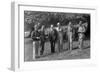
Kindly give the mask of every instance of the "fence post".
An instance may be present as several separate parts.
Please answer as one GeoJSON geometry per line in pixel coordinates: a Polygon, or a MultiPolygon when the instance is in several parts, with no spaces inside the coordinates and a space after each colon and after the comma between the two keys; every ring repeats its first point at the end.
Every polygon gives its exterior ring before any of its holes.
{"type": "Polygon", "coordinates": [[[39,41],[33,41],[33,60],[35,60],[37,56],[38,58],[39,56],[39,49],[40,45],[39,47],[39,41]]]}
{"type": "Polygon", "coordinates": [[[37,42],[33,41],[33,60],[37,59],[36,58],[36,52],[35,54],[36,50],[36,43],[37,42]]]}

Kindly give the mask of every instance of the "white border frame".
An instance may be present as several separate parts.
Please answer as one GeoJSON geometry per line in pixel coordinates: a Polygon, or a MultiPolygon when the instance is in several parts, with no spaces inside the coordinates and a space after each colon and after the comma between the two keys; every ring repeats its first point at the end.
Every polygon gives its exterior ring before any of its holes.
{"type": "Polygon", "coordinates": [[[95,61],[97,60],[96,55],[97,50],[93,47],[95,47],[94,42],[95,42],[94,39],[96,37],[92,36],[94,35],[96,31],[95,32],[96,26],[95,27],[96,22],[96,8],[94,7],[84,6],[70,5],[66,5],[66,7],[52,6],[46,6],[38,5],[34,5],[31,3],[26,3],[28,4],[18,2],[14,2],[13,4],[12,2],[12,20],[11,18],[12,22],[12,47],[11,54],[12,52],[11,61],[11,69],[15,71],[22,70],[40,69],[47,69],[52,68],[52,69],[56,67],[58,68],[65,67],[86,66],[96,65],[97,62],[95,61]],[[37,62],[24,62],[24,56],[23,58],[24,53],[23,55],[24,51],[24,47],[23,49],[24,44],[23,39],[24,41],[24,24],[23,20],[24,22],[23,16],[24,18],[23,11],[26,10],[33,10],[34,12],[34,9],[38,11],[44,11],[59,12],[66,12],[81,13],[87,13],[91,14],[91,33],[92,31],[91,36],[91,59],[84,59],[80,60],[82,59],[74,60],[75,59],[71,60],[65,60],[61,61],[63,60],[57,61],[45,61],[39,62],[41,61],[37,62]]]}

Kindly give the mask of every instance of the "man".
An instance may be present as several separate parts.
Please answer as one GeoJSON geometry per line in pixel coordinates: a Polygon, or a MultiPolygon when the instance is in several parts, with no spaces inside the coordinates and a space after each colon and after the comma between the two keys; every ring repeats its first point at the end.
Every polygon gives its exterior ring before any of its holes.
{"type": "Polygon", "coordinates": [[[79,22],[78,32],[79,40],[78,38],[79,45],[79,49],[82,50],[83,46],[83,42],[85,29],[84,25],[82,25],[82,21],[79,22]]]}
{"type": "Polygon", "coordinates": [[[43,25],[42,24],[40,35],[40,47],[41,45],[40,55],[43,55],[45,42],[45,28],[44,30],[45,26],[43,25]]]}
{"type": "Polygon", "coordinates": [[[34,25],[34,29],[31,34],[31,38],[34,40],[38,40],[40,35],[38,29],[38,25],[34,25]]]}
{"type": "Polygon", "coordinates": [[[68,46],[69,46],[68,48],[71,52],[72,48],[72,43],[73,45],[72,40],[72,23],[70,21],[67,28],[68,40],[68,46]]]}
{"type": "Polygon", "coordinates": [[[34,27],[31,27],[30,35],[28,36],[31,36],[32,39],[32,33],[34,30],[38,30],[40,27],[40,23],[36,23],[38,24],[34,25],[34,27]]]}
{"type": "Polygon", "coordinates": [[[53,25],[50,26],[50,31],[49,35],[51,47],[51,53],[55,53],[55,35],[53,34],[55,34],[53,25]]]}
{"type": "Polygon", "coordinates": [[[63,48],[63,38],[61,26],[59,22],[57,24],[58,38],[58,45],[59,53],[63,48]]]}
{"type": "Polygon", "coordinates": [[[34,46],[36,47],[32,47],[36,49],[33,49],[35,54],[36,59],[38,56],[39,58],[39,52],[38,54],[39,46],[40,34],[38,31],[38,25],[34,25],[34,31],[32,31],[31,37],[33,40],[33,46],[34,46]]]}

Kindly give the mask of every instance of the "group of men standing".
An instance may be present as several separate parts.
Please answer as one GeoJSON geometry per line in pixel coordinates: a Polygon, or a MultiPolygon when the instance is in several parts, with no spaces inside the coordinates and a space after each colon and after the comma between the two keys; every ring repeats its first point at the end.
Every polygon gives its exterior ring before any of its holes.
{"type": "MultiPolygon", "coordinates": [[[[58,44],[58,48],[59,52],[63,50],[63,34],[62,36],[63,28],[62,30],[61,25],[58,21],[56,29],[54,28],[53,23],[50,27],[50,32],[49,30],[50,34],[49,32],[48,37],[50,41],[51,49],[51,53],[55,53],[55,45],[56,41],[58,44]]],[[[79,45],[78,46],[81,51],[83,47],[83,44],[84,34],[86,30],[86,29],[83,24],[81,20],[77,25],[74,26],[72,23],[73,22],[69,22],[67,26],[67,30],[66,33],[68,37],[68,50],[70,50],[71,51],[73,47],[73,38],[72,40],[73,32],[73,28],[75,28],[73,27],[78,28],[78,39],[79,45]]],[[[45,42],[45,27],[46,26],[42,25],[41,29],[38,28],[40,24],[39,22],[39,24],[34,26],[34,30],[31,35],[32,39],[34,35],[37,39],[40,39],[40,47],[41,45],[40,55],[43,55],[45,42]]]]}

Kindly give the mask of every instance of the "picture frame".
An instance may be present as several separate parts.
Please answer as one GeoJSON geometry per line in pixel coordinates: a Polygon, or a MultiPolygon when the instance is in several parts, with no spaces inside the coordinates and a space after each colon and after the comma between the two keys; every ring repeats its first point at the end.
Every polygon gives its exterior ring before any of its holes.
{"type": "Polygon", "coordinates": [[[96,7],[82,6],[78,7],[77,5],[66,5],[66,7],[52,6],[35,5],[31,3],[25,3],[17,2],[13,2],[11,5],[11,32],[11,36],[12,40],[11,47],[11,69],[15,71],[26,70],[44,69],[47,69],[52,68],[52,69],[56,67],[56,68],[67,67],[71,67],[75,66],[73,67],[82,66],[91,66],[96,64],[96,59],[97,61],[96,55],[96,51],[97,51],[94,47],[96,46],[92,43],[94,42],[94,37],[96,30],[95,32],[96,26],[95,28],[96,20],[96,7]],[[24,12],[25,10],[36,11],[40,11],[57,12],[61,12],[78,13],[89,13],[91,16],[90,23],[91,21],[91,36],[90,34],[91,38],[90,38],[91,40],[90,42],[91,46],[90,55],[90,59],[81,59],[73,60],[75,59],[71,60],[59,60],[51,61],[47,61],[27,62],[24,61],[24,41],[23,43],[24,39],[24,12]]]}

